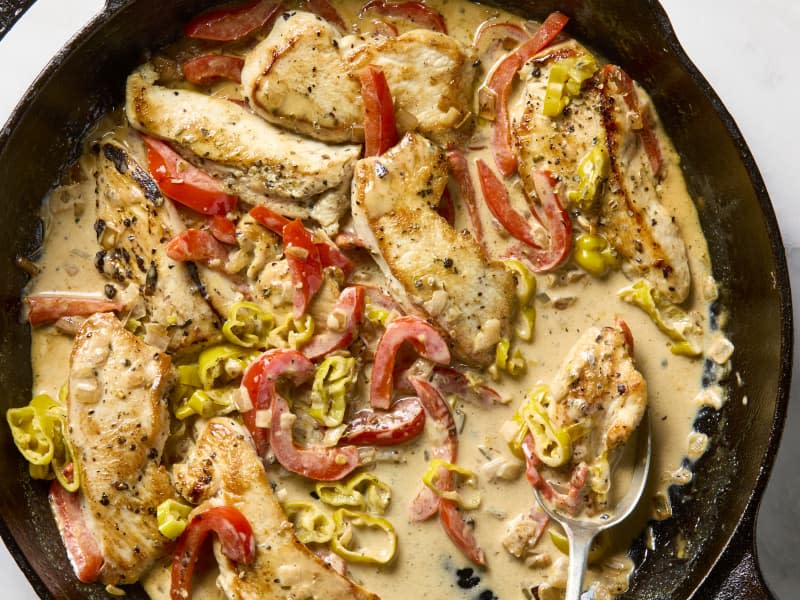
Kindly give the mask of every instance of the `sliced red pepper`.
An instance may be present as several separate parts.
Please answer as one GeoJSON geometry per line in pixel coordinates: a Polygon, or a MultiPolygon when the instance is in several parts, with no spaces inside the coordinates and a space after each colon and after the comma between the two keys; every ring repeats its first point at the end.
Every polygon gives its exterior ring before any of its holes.
{"type": "Polygon", "coordinates": [[[263,206],[256,206],[249,211],[249,215],[260,224],[266,228],[283,237],[283,227],[289,223],[291,220],[263,206]]]}
{"type": "Polygon", "coordinates": [[[449,225],[453,226],[455,221],[455,206],[449,190],[446,186],[437,208],[437,213],[448,222],[449,225]]]}
{"type": "Polygon", "coordinates": [[[309,11],[317,15],[336,27],[339,31],[343,33],[347,31],[347,27],[340,15],[333,5],[332,6],[328,0],[304,0],[303,4],[309,11]]]}
{"type": "Polygon", "coordinates": [[[344,231],[337,234],[334,240],[335,245],[340,249],[345,250],[364,249],[368,249],[366,242],[353,232],[344,231]]]}
{"type": "Polygon", "coordinates": [[[473,235],[480,247],[484,258],[488,257],[488,251],[485,243],[482,224],[477,204],[475,191],[464,152],[461,149],[453,148],[447,151],[447,156],[450,169],[458,186],[461,200],[467,209],[470,220],[473,235]]]}
{"type": "Polygon", "coordinates": [[[67,492],[58,481],[54,480],[50,486],[49,499],[55,518],[57,526],[75,574],[82,583],[90,583],[96,581],[104,562],[99,546],[82,513],[79,492],[67,492]]]}
{"type": "Polygon", "coordinates": [[[363,17],[368,11],[373,10],[384,16],[389,16],[402,18],[410,21],[422,27],[447,34],[447,27],[443,16],[422,2],[415,1],[399,2],[389,2],[385,0],[370,0],[362,6],[359,12],[359,17],[363,17]]]}
{"type": "Polygon", "coordinates": [[[621,330],[625,338],[626,345],[629,353],[632,355],[634,351],[634,340],[632,332],[627,322],[617,315],[614,320],[616,327],[621,330]]]}
{"type": "Polygon", "coordinates": [[[651,166],[655,178],[660,179],[664,162],[659,142],[649,112],[643,112],[639,105],[637,92],[632,78],[620,67],[616,65],[606,65],[601,73],[605,83],[604,90],[606,94],[613,93],[608,83],[613,83],[623,98],[629,110],[638,116],[642,126],[637,130],[651,166]]]}
{"type": "Polygon", "coordinates": [[[472,526],[467,523],[458,507],[456,502],[444,499],[440,499],[439,510],[439,515],[440,521],[446,533],[453,543],[473,562],[482,566],[486,566],[486,559],[483,550],[478,546],[477,541],[474,536],[474,530],[472,526]]]}
{"type": "Polygon", "coordinates": [[[289,265],[294,289],[293,303],[294,309],[294,317],[299,319],[305,314],[308,305],[323,283],[322,265],[318,249],[310,234],[305,228],[300,220],[296,219],[283,227],[283,234],[286,257],[289,265]]]}
{"type": "Polygon", "coordinates": [[[569,481],[567,493],[561,493],[555,490],[539,473],[539,467],[541,463],[535,453],[535,444],[532,437],[529,433],[524,439],[522,445],[523,453],[526,459],[526,477],[531,485],[538,489],[545,499],[573,515],[577,514],[580,506],[583,491],[588,473],[588,466],[582,462],[576,466],[569,481]]]}
{"type": "Polygon", "coordinates": [[[217,535],[221,545],[223,554],[232,561],[241,565],[251,564],[255,559],[256,554],[255,541],[250,523],[240,511],[232,506],[215,506],[195,515],[179,538],[173,554],[172,565],[170,596],[172,600],[190,600],[192,593],[192,577],[203,543],[209,534],[213,532],[217,535]]]}
{"type": "Polygon", "coordinates": [[[401,346],[406,342],[410,343],[421,356],[436,363],[446,365],[450,363],[451,358],[447,343],[439,332],[423,319],[413,316],[403,316],[395,319],[388,325],[377,346],[370,384],[370,403],[372,407],[385,410],[391,406],[394,379],[393,374],[396,356],[401,346]]]}
{"type": "Polygon", "coordinates": [[[500,22],[492,20],[487,20],[480,25],[476,31],[473,40],[473,46],[477,49],[479,53],[493,43],[508,40],[512,40],[520,44],[528,40],[530,36],[526,30],[519,25],[507,22],[500,22]]]}
{"type": "Polygon", "coordinates": [[[360,445],[386,446],[403,444],[414,439],[423,432],[425,421],[425,412],[418,398],[410,397],[395,401],[388,411],[378,411],[367,409],[357,412],[350,421],[342,438],[344,442],[360,445]]]}
{"type": "Polygon", "coordinates": [[[544,220],[535,205],[527,198],[532,215],[547,229],[550,240],[549,248],[542,248],[535,238],[529,223],[523,216],[510,205],[507,188],[485,163],[479,159],[477,164],[483,196],[491,212],[511,235],[525,244],[525,247],[513,247],[509,253],[530,263],[534,271],[541,272],[554,269],[564,262],[569,254],[572,242],[572,225],[568,214],[561,204],[555,191],[554,183],[549,174],[538,171],[533,173],[534,186],[543,208],[544,220]]]}
{"type": "Polygon", "coordinates": [[[204,263],[210,266],[219,266],[227,260],[228,250],[208,231],[195,229],[187,229],[170,240],[165,247],[167,255],[175,261],[184,262],[188,261],[204,263]]]}
{"type": "Polygon", "coordinates": [[[323,267],[337,267],[342,270],[345,278],[352,272],[354,266],[351,260],[338,249],[337,247],[326,242],[315,242],[320,258],[321,263],[323,267]]]}
{"type": "Polygon", "coordinates": [[[344,289],[332,310],[335,313],[343,313],[345,317],[345,322],[341,331],[328,331],[314,336],[302,349],[303,354],[311,360],[317,360],[336,350],[347,348],[357,337],[364,311],[365,297],[365,289],[360,286],[352,286],[344,289]]]}
{"type": "Polygon", "coordinates": [[[28,316],[28,322],[33,326],[53,322],[63,317],[80,316],[89,316],[96,313],[105,312],[114,312],[122,310],[125,306],[121,302],[102,299],[95,297],[62,296],[54,295],[34,295],[24,298],[29,307],[28,316]]]}
{"type": "Polygon", "coordinates": [[[225,79],[239,83],[241,82],[241,73],[245,60],[239,57],[219,54],[206,54],[188,60],[182,63],[181,70],[186,80],[197,85],[207,85],[219,79],[225,79]]]}
{"type": "Polygon", "coordinates": [[[569,20],[566,16],[559,12],[552,12],[536,32],[525,42],[500,62],[492,73],[486,86],[496,94],[495,125],[493,134],[492,151],[497,167],[504,176],[509,176],[516,170],[517,162],[513,152],[508,111],[508,102],[514,77],[525,62],[549,45],[563,29],[569,20]]]}
{"type": "Polygon", "coordinates": [[[219,215],[214,215],[209,222],[209,229],[214,238],[215,238],[221,242],[231,245],[237,245],[236,232],[236,225],[229,218],[219,215]]]}
{"type": "Polygon", "coordinates": [[[398,136],[392,97],[383,71],[375,65],[369,65],[360,72],[361,89],[365,115],[364,120],[365,142],[364,157],[379,156],[398,142],[398,136]]]}
{"type": "Polygon", "coordinates": [[[281,8],[283,2],[275,0],[257,0],[242,6],[234,8],[213,9],[197,16],[188,23],[184,30],[185,35],[191,38],[218,41],[233,41],[244,37],[264,26],[276,15],[281,8]]]}
{"type": "Polygon", "coordinates": [[[452,367],[436,366],[431,379],[432,385],[438,389],[444,396],[453,394],[457,395],[460,399],[465,400],[484,407],[489,407],[502,403],[502,396],[489,386],[471,384],[465,375],[452,367]]]}
{"type": "Polygon", "coordinates": [[[166,143],[151,137],[143,135],[147,150],[148,168],[162,193],[174,201],[205,215],[224,215],[236,208],[237,197],[226,193],[221,183],[203,171],[187,162],[166,143]]]}

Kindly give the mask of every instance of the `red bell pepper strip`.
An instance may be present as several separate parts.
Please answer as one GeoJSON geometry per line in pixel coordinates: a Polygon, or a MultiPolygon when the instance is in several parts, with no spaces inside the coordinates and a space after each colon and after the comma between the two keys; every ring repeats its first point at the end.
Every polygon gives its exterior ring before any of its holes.
{"type": "Polygon", "coordinates": [[[303,3],[306,9],[320,17],[336,27],[339,31],[343,33],[347,31],[347,27],[337,10],[326,0],[304,0],[303,3]]]}
{"type": "Polygon", "coordinates": [[[455,221],[455,206],[449,190],[446,186],[445,188],[437,208],[437,213],[448,222],[449,226],[453,226],[455,221]]]}
{"type": "Polygon", "coordinates": [[[614,65],[606,65],[602,72],[602,77],[605,84],[603,90],[606,95],[613,93],[610,83],[622,96],[629,110],[638,116],[641,123],[641,128],[637,130],[652,169],[655,178],[660,179],[664,162],[659,142],[649,112],[643,112],[639,105],[637,92],[633,80],[621,67],[614,65]]]}
{"type": "Polygon", "coordinates": [[[614,320],[616,327],[620,329],[623,333],[625,340],[628,352],[632,355],[634,351],[634,340],[631,329],[625,320],[618,316],[616,316],[614,320]]]}
{"type": "Polygon", "coordinates": [[[197,16],[186,25],[184,32],[187,37],[215,41],[232,41],[240,39],[246,36],[267,24],[278,12],[281,8],[283,2],[274,0],[255,0],[254,2],[235,8],[226,8],[210,10],[197,16]]]}
{"type": "Polygon", "coordinates": [[[80,316],[89,316],[96,313],[118,311],[124,309],[124,304],[118,301],[107,300],[96,297],[89,297],[46,295],[34,295],[25,297],[25,301],[29,307],[28,316],[28,322],[33,326],[53,322],[63,317],[80,316]]]}
{"type": "Polygon", "coordinates": [[[412,440],[422,433],[425,423],[425,412],[418,398],[410,397],[393,402],[389,412],[366,409],[359,411],[353,415],[341,439],[345,442],[359,445],[382,446],[399,445],[412,440]]]}
{"type": "Polygon", "coordinates": [[[300,319],[305,313],[308,305],[323,283],[323,266],[321,262],[319,251],[310,234],[305,228],[300,220],[296,219],[284,226],[283,231],[286,258],[288,262],[294,288],[293,302],[294,310],[294,317],[300,319]]]}
{"type": "Polygon", "coordinates": [[[146,146],[149,170],[162,193],[174,201],[205,215],[224,215],[236,208],[237,197],[226,193],[221,183],[203,171],[187,162],[166,143],[143,134],[143,139],[146,146]]]}
{"type": "Polygon", "coordinates": [[[409,20],[422,27],[447,34],[447,28],[443,16],[422,2],[415,1],[399,2],[389,2],[385,0],[370,0],[362,6],[359,12],[359,17],[363,17],[368,11],[373,10],[384,16],[388,16],[397,17],[409,20]]]}
{"type": "Polygon", "coordinates": [[[486,86],[496,94],[495,125],[493,134],[492,151],[497,167],[504,176],[509,176],[516,170],[517,162],[512,149],[510,126],[508,111],[508,102],[514,77],[525,62],[550,44],[562,30],[569,20],[566,16],[559,12],[552,12],[536,32],[525,42],[500,62],[494,69],[486,86]]]}
{"type": "Polygon", "coordinates": [[[342,270],[345,278],[351,273],[354,267],[353,262],[335,246],[326,242],[315,242],[320,258],[321,263],[323,267],[337,267],[342,270]]]}
{"type": "Polygon", "coordinates": [[[365,289],[360,286],[352,286],[344,289],[332,310],[333,313],[343,313],[345,317],[345,322],[341,331],[326,331],[320,334],[316,334],[302,349],[302,353],[311,360],[317,360],[336,350],[347,348],[357,337],[364,311],[365,299],[365,289]]]}
{"type": "Polygon", "coordinates": [[[398,142],[398,136],[392,98],[384,73],[380,68],[374,65],[368,65],[359,73],[364,110],[364,130],[365,140],[364,157],[379,156],[398,142]]]}
{"type": "Polygon", "coordinates": [[[249,211],[249,215],[260,224],[266,228],[283,237],[283,227],[289,223],[291,220],[263,206],[256,206],[249,211]]]}
{"type": "Polygon", "coordinates": [[[187,229],[171,239],[166,245],[165,249],[168,256],[175,261],[184,262],[188,261],[204,263],[209,266],[219,266],[227,260],[228,250],[208,231],[195,229],[187,229]]]}
{"type": "Polygon", "coordinates": [[[192,576],[204,541],[211,532],[215,533],[220,541],[223,554],[229,559],[241,565],[251,564],[255,560],[256,552],[255,541],[251,525],[245,516],[233,506],[215,506],[195,515],[179,538],[173,554],[170,595],[171,600],[190,600],[192,592],[192,576]]]}
{"type": "Polygon", "coordinates": [[[473,45],[480,54],[482,49],[487,47],[494,42],[503,42],[510,39],[518,43],[522,43],[528,40],[530,36],[524,28],[517,24],[487,20],[480,25],[476,31],[473,40],[473,45]]]}
{"type": "Polygon", "coordinates": [[[239,83],[241,82],[241,73],[245,60],[239,57],[219,54],[206,54],[187,60],[181,64],[181,70],[186,80],[197,85],[207,85],[218,79],[225,79],[239,83]]]}
{"type": "Polygon", "coordinates": [[[540,490],[544,498],[573,515],[577,514],[581,502],[582,494],[588,472],[588,466],[582,462],[576,466],[572,474],[566,493],[561,493],[555,490],[541,475],[538,470],[541,463],[535,453],[535,444],[532,437],[529,433],[524,439],[522,445],[523,453],[526,459],[526,477],[531,485],[540,490]]]}
{"type": "Polygon", "coordinates": [[[396,356],[404,343],[409,342],[420,355],[433,362],[444,365],[449,364],[451,358],[447,343],[439,332],[423,319],[413,316],[401,316],[390,322],[377,344],[370,385],[370,403],[373,408],[387,410],[391,405],[394,379],[393,374],[396,356]]]}
{"type": "Polygon", "coordinates": [[[96,581],[104,562],[98,543],[83,516],[80,501],[80,492],[69,492],[55,479],[50,486],[49,499],[56,521],[57,526],[68,555],[69,560],[78,579],[84,583],[90,583],[96,581]]]}
{"type": "Polygon", "coordinates": [[[236,225],[229,218],[219,215],[215,215],[209,219],[209,231],[217,240],[226,244],[233,245],[237,245],[236,234],[236,225]]]}
{"type": "Polygon", "coordinates": [[[480,215],[478,210],[475,191],[464,152],[461,149],[453,148],[447,151],[447,156],[450,169],[458,186],[461,201],[466,206],[472,228],[473,235],[481,249],[484,258],[488,258],[488,251],[486,247],[480,215]]]}
{"type": "Polygon", "coordinates": [[[485,163],[479,159],[477,164],[483,196],[491,212],[511,235],[525,244],[525,246],[512,248],[510,253],[529,262],[534,271],[539,272],[552,270],[564,262],[569,255],[572,241],[572,225],[568,214],[561,204],[555,191],[554,183],[549,174],[537,171],[533,173],[534,186],[543,208],[544,220],[535,205],[528,200],[532,215],[547,229],[550,239],[549,248],[542,248],[535,238],[527,220],[510,205],[506,187],[485,163]]]}

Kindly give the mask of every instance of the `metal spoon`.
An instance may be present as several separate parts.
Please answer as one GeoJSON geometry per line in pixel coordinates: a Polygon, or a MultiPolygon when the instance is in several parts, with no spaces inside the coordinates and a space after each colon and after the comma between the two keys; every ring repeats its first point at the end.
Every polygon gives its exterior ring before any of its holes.
{"type": "Polygon", "coordinates": [[[612,527],[628,517],[638,503],[645,489],[651,460],[651,433],[649,412],[647,410],[636,432],[637,444],[633,473],[628,490],[625,496],[598,521],[587,518],[575,518],[564,515],[549,506],[540,494],[539,490],[534,487],[534,493],[539,504],[546,514],[562,526],[567,536],[569,544],[569,566],[565,600],[579,600],[581,593],[591,545],[595,537],[601,532],[612,527]]]}

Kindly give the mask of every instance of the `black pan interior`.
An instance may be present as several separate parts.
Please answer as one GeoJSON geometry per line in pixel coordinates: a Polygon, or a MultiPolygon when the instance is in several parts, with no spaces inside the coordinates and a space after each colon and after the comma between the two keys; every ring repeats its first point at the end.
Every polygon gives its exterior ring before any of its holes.
{"type": "MultiPolygon", "coordinates": [[[[688,598],[708,579],[695,598],[710,598],[743,555],[752,550],[752,521],[779,439],[788,397],[792,330],[788,277],[777,225],[764,185],[742,138],[714,93],[681,52],[662,10],[654,0],[558,0],[508,1],[495,4],[537,20],[556,9],[573,17],[568,31],[622,66],[650,92],[666,128],[681,155],[690,191],[696,198],[718,281],[723,285],[718,307],[729,315],[727,330],[736,347],[734,366],[745,384],[730,386],[731,398],[721,412],[703,410],[696,427],[712,437],[711,449],[698,463],[693,483],[672,492],[675,518],[655,525],[656,551],[647,550],[641,540],[632,551],[638,566],[628,598],[688,598]],[[688,540],[686,558],[676,558],[674,539],[679,532],[688,540]],[[721,555],[721,565],[709,579],[709,574],[721,555]],[[737,529],[736,541],[723,553],[737,529]]],[[[35,255],[41,230],[37,214],[40,201],[78,151],[80,138],[94,118],[121,101],[125,75],[145,57],[146,49],[166,43],[179,33],[179,25],[211,2],[199,0],[110,0],[107,10],[51,64],[0,135],[0,235],[5,241],[0,248],[0,300],[3,304],[0,355],[0,410],[26,403],[30,396],[29,331],[20,321],[20,292],[27,279],[13,266],[16,254],[35,255]]],[[[100,586],[84,586],[74,581],[46,504],[44,486],[31,483],[5,427],[0,427],[0,450],[8,459],[0,463],[0,532],[42,598],[106,598],[100,586]]],[[[134,589],[128,597],[142,597],[134,589]]]]}

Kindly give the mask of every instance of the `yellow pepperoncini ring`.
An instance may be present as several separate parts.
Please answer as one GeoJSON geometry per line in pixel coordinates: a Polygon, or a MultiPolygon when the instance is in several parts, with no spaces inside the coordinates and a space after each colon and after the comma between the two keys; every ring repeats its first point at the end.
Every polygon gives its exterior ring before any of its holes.
{"type": "Polygon", "coordinates": [[[462,484],[474,487],[477,487],[477,474],[468,469],[443,460],[439,458],[435,458],[430,461],[427,471],[423,475],[423,483],[435,493],[439,497],[456,502],[461,509],[468,510],[476,509],[480,505],[481,499],[480,495],[476,494],[469,498],[465,498],[461,493],[456,490],[442,490],[439,480],[443,470],[448,472],[450,476],[456,479],[460,479],[462,484]]]}
{"type": "Polygon", "coordinates": [[[394,558],[397,548],[397,535],[392,524],[388,520],[361,512],[340,508],[333,513],[334,533],[330,543],[331,549],[340,556],[349,561],[358,563],[387,564],[394,558]],[[383,547],[372,548],[356,546],[357,529],[368,529],[377,530],[383,533],[386,541],[383,547]]]}
{"type": "Polygon", "coordinates": [[[515,258],[503,261],[504,266],[508,269],[514,272],[516,281],[516,290],[519,308],[516,331],[515,332],[517,336],[524,341],[532,341],[535,328],[536,311],[533,302],[537,285],[535,277],[528,267],[523,263],[515,258]]]}
{"type": "Polygon", "coordinates": [[[543,103],[543,114],[550,117],[555,117],[561,114],[564,108],[569,104],[571,97],[577,97],[580,93],[582,84],[594,74],[598,67],[597,62],[591,54],[584,54],[578,57],[566,59],[552,66],[549,73],[545,96],[543,103]]]}
{"type": "Polygon", "coordinates": [[[258,356],[258,352],[248,350],[232,344],[223,344],[208,348],[202,351],[198,358],[198,377],[203,389],[209,390],[240,376],[248,364],[258,356]]]}
{"type": "Polygon", "coordinates": [[[19,451],[28,462],[34,465],[49,465],[52,459],[54,451],[53,435],[53,426],[52,421],[42,421],[33,407],[29,405],[22,407],[9,409],[6,415],[8,423],[11,429],[13,439],[19,451]]]}
{"type": "Polygon", "coordinates": [[[235,303],[230,309],[228,316],[222,328],[223,335],[228,342],[242,347],[253,348],[266,346],[269,332],[275,327],[275,317],[270,313],[265,311],[255,303],[243,301],[235,303]]]}
{"type": "Polygon", "coordinates": [[[365,305],[364,313],[368,321],[374,324],[381,325],[385,325],[389,317],[389,311],[379,306],[367,302],[365,305]]]}
{"type": "Polygon", "coordinates": [[[183,504],[173,499],[168,499],[157,506],[157,522],[159,532],[164,536],[172,540],[177,539],[183,532],[188,524],[188,518],[193,506],[183,504]]]}
{"type": "Polygon", "coordinates": [[[175,409],[174,413],[176,418],[182,420],[194,415],[199,415],[205,418],[209,418],[230,413],[235,409],[235,405],[233,397],[235,390],[232,388],[217,390],[207,390],[195,389],[186,401],[175,409]]]}
{"type": "Polygon", "coordinates": [[[618,297],[627,302],[643,310],[663,333],[667,335],[673,342],[668,346],[673,354],[691,357],[699,356],[702,351],[700,344],[692,338],[699,337],[701,333],[699,326],[695,324],[687,313],[676,305],[662,298],[658,292],[648,281],[641,279],[629,286],[618,291],[618,297]]]}
{"type": "Polygon", "coordinates": [[[282,323],[270,331],[267,337],[268,346],[272,347],[286,349],[297,349],[308,343],[313,335],[315,327],[313,319],[310,314],[305,314],[301,319],[294,319],[291,315],[287,315],[282,323]]]}
{"type": "Polygon", "coordinates": [[[589,465],[589,480],[592,491],[599,496],[601,501],[605,499],[606,494],[608,494],[611,484],[611,472],[607,452],[606,451],[589,465]]]}
{"type": "Polygon", "coordinates": [[[329,516],[313,503],[304,501],[290,501],[283,506],[289,520],[295,525],[295,534],[299,541],[305,544],[312,543],[325,543],[330,542],[334,534],[334,523],[329,516]]]}
{"type": "Polygon", "coordinates": [[[517,377],[526,370],[526,361],[519,348],[515,348],[512,353],[510,341],[504,338],[497,345],[495,349],[495,362],[490,367],[488,371],[493,380],[498,380],[501,372],[505,372],[513,377],[517,377]]]}
{"type": "Polygon", "coordinates": [[[589,234],[582,234],[575,239],[575,249],[573,255],[575,261],[579,266],[592,275],[598,277],[602,277],[611,269],[615,269],[619,267],[620,261],[618,256],[606,239],[601,236],[589,234]]]}
{"type": "Polygon", "coordinates": [[[316,484],[315,490],[320,500],[329,505],[338,507],[345,506],[366,510],[371,513],[383,514],[391,500],[391,487],[372,473],[362,472],[352,477],[346,482],[320,482],[316,484]]]}
{"type": "MultiPolygon", "coordinates": [[[[588,558],[588,564],[596,564],[602,559],[610,546],[610,536],[608,531],[601,531],[594,539],[590,547],[588,558]]],[[[565,555],[569,555],[569,543],[568,538],[552,528],[548,528],[548,534],[554,546],[565,555]]]]}
{"type": "Polygon", "coordinates": [[[357,376],[356,361],[354,357],[337,355],[325,358],[316,369],[311,392],[311,406],[307,412],[319,423],[328,427],[336,427],[342,424],[347,404],[347,399],[357,376]]]}
{"type": "Polygon", "coordinates": [[[553,468],[557,468],[567,463],[571,456],[571,441],[569,433],[564,429],[554,426],[548,416],[546,405],[549,401],[548,387],[543,384],[534,388],[529,395],[527,400],[514,416],[514,420],[520,424],[520,429],[515,437],[509,444],[511,450],[518,456],[522,455],[521,446],[522,442],[529,432],[534,442],[534,451],[537,457],[546,465],[553,468]]]}
{"type": "Polygon", "coordinates": [[[578,205],[585,210],[591,210],[601,186],[602,181],[608,176],[610,162],[607,151],[601,139],[581,160],[576,168],[575,179],[578,185],[574,190],[570,190],[567,195],[570,202],[578,205]]]}
{"type": "Polygon", "coordinates": [[[181,385],[193,388],[199,388],[203,387],[199,374],[199,368],[197,364],[192,364],[188,365],[180,365],[177,367],[178,375],[178,384],[181,385]]]}

